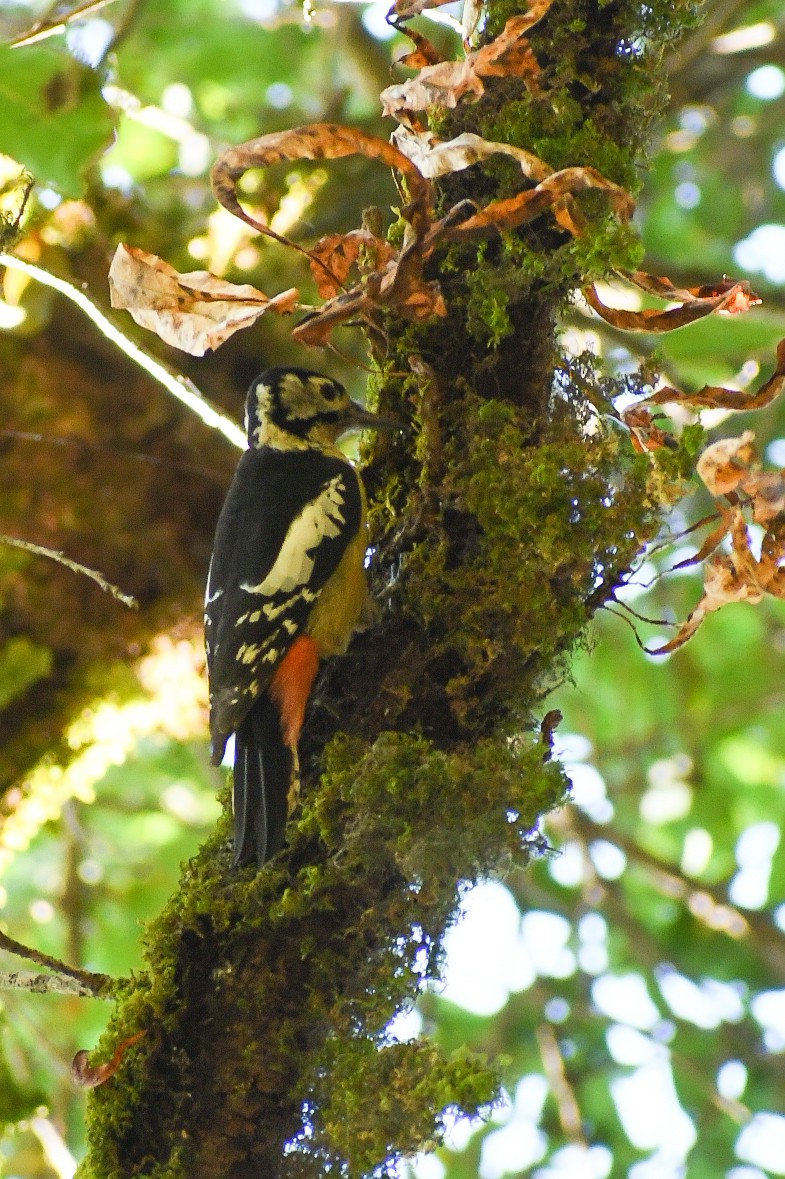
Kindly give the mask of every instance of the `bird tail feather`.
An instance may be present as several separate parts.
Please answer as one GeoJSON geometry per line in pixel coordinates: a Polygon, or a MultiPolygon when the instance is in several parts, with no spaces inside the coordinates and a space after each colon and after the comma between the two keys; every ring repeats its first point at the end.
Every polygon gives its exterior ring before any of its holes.
{"type": "Polygon", "coordinates": [[[292,751],[283,741],[279,711],[268,695],[264,694],[255,703],[236,732],[233,788],[234,814],[234,867],[241,866],[254,860],[260,868],[283,846],[288,810],[288,796],[292,782],[294,763],[292,751]]]}

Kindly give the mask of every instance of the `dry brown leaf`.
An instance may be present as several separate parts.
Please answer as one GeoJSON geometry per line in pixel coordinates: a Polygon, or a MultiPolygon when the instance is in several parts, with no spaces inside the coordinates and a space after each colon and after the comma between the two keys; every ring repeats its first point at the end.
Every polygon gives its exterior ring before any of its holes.
{"type": "Polygon", "coordinates": [[[785,389],[785,338],[778,344],[776,367],[772,377],[753,393],[710,386],[706,386],[695,392],[684,392],[668,386],[663,387],[641,404],[655,404],[678,403],[695,408],[721,408],[733,410],[748,411],[765,408],[785,389]]]}
{"type": "Polygon", "coordinates": [[[486,140],[476,134],[467,132],[447,141],[441,141],[428,131],[417,132],[402,126],[393,131],[391,139],[398,149],[411,160],[424,176],[431,179],[467,168],[496,154],[506,154],[518,162],[524,175],[531,179],[539,182],[552,175],[555,171],[534,154],[508,144],[486,140]]]}
{"type": "Polygon", "coordinates": [[[751,290],[748,283],[735,280],[725,275],[719,281],[694,288],[678,288],[665,276],[655,276],[639,270],[634,272],[618,271],[620,277],[647,292],[656,296],[682,302],[697,299],[716,298],[724,296],[733,291],[738,294],[739,303],[730,308],[731,313],[750,309],[750,307],[761,303],[761,299],[751,290]]]}
{"type": "Polygon", "coordinates": [[[514,197],[492,203],[455,227],[449,229],[445,235],[450,241],[485,234],[490,231],[516,228],[547,209],[556,205],[576,192],[590,188],[597,188],[606,192],[617,215],[624,219],[629,218],[634,210],[634,203],[627,192],[590,167],[571,167],[551,174],[534,188],[518,194],[514,197]]]}
{"type": "MultiPolygon", "coordinates": [[[[727,535],[728,531],[728,522],[724,517],[719,524],[710,532],[701,545],[697,553],[676,563],[671,567],[670,572],[686,569],[703,563],[717,548],[727,535]]],[[[706,519],[716,520],[716,513],[706,519]]]]}
{"type": "Polygon", "coordinates": [[[425,110],[432,106],[454,108],[467,93],[479,98],[484,92],[483,76],[517,76],[532,92],[538,89],[539,67],[526,39],[527,33],[547,12],[554,0],[532,0],[529,11],[507,21],[501,34],[493,41],[460,61],[444,62],[423,67],[417,76],[403,83],[386,88],[381,94],[384,114],[404,123],[410,123],[410,113],[425,110]]]}
{"type": "Polygon", "coordinates": [[[120,244],[117,248],[109,273],[111,307],[129,311],[134,321],[175,347],[192,355],[201,356],[208,350],[216,348],[235,332],[252,324],[264,313],[271,310],[282,314],[292,312],[298,305],[298,292],[292,289],[270,298],[252,286],[232,284],[205,271],[197,271],[181,274],[161,259],[138,248],[120,244]]]}
{"type": "Polygon", "coordinates": [[[760,573],[764,573],[764,580],[771,582],[772,578],[766,574],[749,550],[749,540],[745,520],[738,508],[731,527],[733,548],[731,554],[718,554],[706,562],[704,569],[704,593],[697,605],[670,641],[657,649],[645,648],[649,654],[660,655],[671,653],[685,644],[697,630],[707,615],[729,604],[745,601],[754,604],[760,602],[768,588],[761,583],[760,573]]]}
{"type": "Polygon", "coordinates": [[[393,64],[410,69],[419,69],[442,62],[444,57],[428,38],[415,30],[408,28],[399,21],[394,20],[388,22],[414,43],[415,49],[397,59],[393,64]]]}
{"type": "Polygon", "coordinates": [[[744,490],[752,498],[753,512],[753,522],[767,528],[774,520],[785,512],[785,472],[781,471],[751,472],[744,482],[744,490]]]}
{"type": "Polygon", "coordinates": [[[713,496],[727,495],[738,490],[755,459],[756,453],[754,444],[755,434],[747,429],[740,437],[720,439],[707,447],[698,458],[696,466],[697,473],[713,496]]]}
{"type": "Polygon", "coordinates": [[[355,229],[346,234],[334,234],[323,237],[313,248],[311,267],[320,297],[327,299],[337,296],[340,292],[340,286],[346,279],[352,266],[363,252],[374,258],[374,269],[379,270],[386,266],[395,256],[395,250],[388,242],[363,229],[355,229]]]}
{"type": "Polygon", "coordinates": [[[437,282],[431,283],[424,283],[412,289],[402,302],[399,309],[407,317],[420,320],[435,316],[444,317],[447,313],[446,304],[437,282]]]}
{"type": "Polygon", "coordinates": [[[638,406],[633,406],[621,412],[621,419],[629,429],[633,446],[638,453],[642,453],[666,447],[672,449],[676,448],[678,444],[671,434],[665,431],[654,422],[651,413],[647,410],[638,406]]]}
{"type": "Polygon", "coordinates": [[[502,32],[494,41],[478,50],[473,56],[477,73],[481,76],[520,76],[528,88],[534,92],[538,90],[538,80],[540,68],[526,38],[530,29],[541,20],[552,5],[553,0],[532,0],[527,13],[508,19],[502,32]]]}
{"type": "Polygon", "coordinates": [[[713,496],[732,496],[737,493],[742,493],[750,499],[753,521],[766,528],[785,511],[785,471],[761,471],[754,444],[755,437],[752,431],[746,431],[739,437],[719,440],[705,449],[698,460],[697,472],[713,496]]]}
{"type": "Polygon", "coordinates": [[[663,332],[675,330],[716,312],[738,313],[746,310],[760,301],[751,291],[747,282],[720,284],[721,288],[700,288],[713,293],[700,295],[688,290],[653,290],[653,284],[644,287],[640,281],[635,284],[658,296],[683,300],[678,306],[666,309],[649,309],[633,311],[609,307],[602,303],[593,285],[585,289],[583,293],[590,306],[601,318],[619,330],[643,332],[663,332]]]}
{"type": "Polygon", "coordinates": [[[673,569],[681,569],[704,562],[704,592],[698,604],[668,643],[657,649],[647,649],[650,654],[668,654],[683,646],[698,628],[706,616],[727,604],[744,601],[756,605],[766,594],[785,599],[785,471],[762,472],[756,458],[753,432],[745,431],[740,437],[719,440],[706,448],[698,460],[697,471],[711,493],[728,501],[717,505],[722,520],[706,538],[697,554],[677,564],[673,569]],[[753,521],[765,529],[759,559],[751,552],[749,531],[745,512],[751,509],[753,521]],[[729,536],[730,552],[716,553],[718,546],[729,536]]]}
{"type": "Polygon", "coordinates": [[[254,220],[240,205],[236,190],[237,182],[250,168],[265,168],[282,161],[335,159],[357,154],[377,160],[398,171],[406,178],[413,207],[428,208],[432,200],[431,187],[411,162],[389,142],[355,129],[336,124],[316,123],[262,136],[226,150],[218,159],[211,172],[211,183],[217,199],[229,211],[259,231],[307,254],[302,248],[275,233],[267,226],[254,220]]]}

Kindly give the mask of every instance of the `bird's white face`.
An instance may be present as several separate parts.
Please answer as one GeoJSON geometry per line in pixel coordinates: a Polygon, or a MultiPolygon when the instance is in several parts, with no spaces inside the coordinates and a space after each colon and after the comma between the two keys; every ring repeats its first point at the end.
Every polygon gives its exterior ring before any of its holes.
{"type": "Polygon", "coordinates": [[[283,450],[299,450],[316,449],[337,454],[336,443],[339,436],[352,429],[366,429],[399,428],[396,422],[367,411],[363,406],[351,400],[343,386],[329,377],[301,369],[273,368],[262,374],[249,390],[246,406],[246,424],[249,446],[256,448],[267,446],[283,450]]]}
{"type": "Polygon", "coordinates": [[[253,446],[267,445],[285,449],[306,449],[313,446],[332,446],[338,437],[351,423],[347,421],[354,406],[342,385],[328,377],[302,370],[272,370],[260,378],[250,391],[246,414],[246,426],[249,432],[249,443],[253,446]]]}

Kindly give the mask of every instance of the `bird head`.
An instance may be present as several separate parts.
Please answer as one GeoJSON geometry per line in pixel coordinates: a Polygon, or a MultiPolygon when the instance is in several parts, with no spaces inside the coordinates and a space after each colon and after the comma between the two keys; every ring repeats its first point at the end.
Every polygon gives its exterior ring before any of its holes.
{"type": "Polygon", "coordinates": [[[372,413],[350,398],[342,384],[324,375],[299,368],[278,367],[267,370],[252,383],[246,402],[246,425],[250,447],[269,445],[286,449],[321,448],[334,446],[339,436],[353,429],[400,428],[393,420],[372,413]]]}

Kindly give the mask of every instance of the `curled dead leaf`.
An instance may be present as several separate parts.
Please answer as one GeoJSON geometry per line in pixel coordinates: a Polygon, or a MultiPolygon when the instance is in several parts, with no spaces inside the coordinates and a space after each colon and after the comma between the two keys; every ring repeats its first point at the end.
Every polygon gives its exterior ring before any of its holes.
{"type": "Polygon", "coordinates": [[[89,1062],[89,1051],[80,1049],[74,1056],[71,1067],[72,1077],[76,1084],[84,1088],[94,1088],[103,1084],[117,1071],[127,1050],[147,1033],[143,1030],[120,1042],[111,1059],[103,1064],[92,1067],[89,1062]]]}
{"type": "Polygon", "coordinates": [[[665,385],[641,404],[657,404],[678,403],[695,408],[717,408],[748,411],[764,408],[773,402],[785,387],[785,338],[777,346],[777,361],[774,373],[756,392],[750,393],[743,391],[726,389],[722,387],[706,386],[696,392],[684,392],[665,385]]]}
{"type": "Polygon", "coordinates": [[[665,279],[656,280],[651,276],[636,271],[635,276],[625,273],[619,275],[650,293],[663,297],[680,300],[679,305],[665,309],[646,309],[638,311],[609,307],[601,301],[593,284],[582,292],[591,308],[604,320],[619,330],[657,333],[675,330],[717,312],[737,313],[746,310],[760,302],[746,281],[731,283],[726,280],[714,287],[699,288],[700,293],[686,289],[677,290],[665,279]]]}
{"type": "Polygon", "coordinates": [[[388,242],[363,229],[357,229],[344,234],[334,234],[323,237],[313,248],[311,267],[320,297],[327,299],[337,296],[340,292],[339,284],[343,284],[352,266],[364,253],[372,262],[371,269],[380,270],[395,258],[396,251],[388,242]]]}
{"type": "Polygon", "coordinates": [[[527,34],[542,18],[552,5],[553,0],[532,0],[527,12],[509,19],[501,33],[496,39],[473,54],[475,69],[479,76],[515,76],[521,78],[532,93],[539,92],[538,80],[541,71],[527,39],[527,34]]]}
{"type": "Polygon", "coordinates": [[[447,313],[446,303],[437,282],[421,283],[414,287],[401,303],[401,311],[408,318],[419,320],[427,319],[433,316],[444,317],[447,313]]]}
{"type": "Polygon", "coordinates": [[[748,580],[737,568],[733,557],[721,553],[708,561],[704,568],[704,592],[699,602],[672,639],[662,646],[654,649],[646,648],[647,653],[654,655],[670,654],[684,645],[698,629],[707,616],[726,605],[745,601],[756,605],[764,595],[764,591],[753,581],[748,580]]]}
{"type": "Polygon", "coordinates": [[[265,312],[290,313],[298,306],[298,292],[292,289],[270,298],[252,286],[232,284],[205,271],[197,271],[181,274],[163,260],[138,248],[120,244],[117,248],[109,272],[111,307],[129,311],[134,321],[175,347],[192,355],[201,356],[208,350],[216,348],[237,331],[251,325],[265,312]]]}
{"type": "Polygon", "coordinates": [[[761,471],[754,444],[755,437],[752,431],[745,431],[740,437],[722,439],[712,444],[703,451],[697,462],[697,472],[713,496],[728,496],[741,492],[749,499],[752,509],[752,518],[755,523],[767,527],[785,511],[785,471],[761,471]]]}
{"type": "Polygon", "coordinates": [[[639,406],[633,406],[621,412],[621,419],[629,429],[634,449],[640,453],[663,448],[676,449],[678,444],[672,435],[664,430],[655,423],[650,412],[639,406]]]}
{"type": "Polygon", "coordinates": [[[410,69],[420,69],[427,66],[437,64],[445,59],[428,38],[415,30],[407,28],[402,22],[390,19],[389,23],[413,42],[415,46],[414,50],[397,59],[393,64],[410,69]]]}
{"type": "Polygon", "coordinates": [[[754,443],[755,439],[754,432],[747,430],[740,437],[721,439],[711,444],[702,452],[697,461],[696,468],[698,474],[712,495],[717,496],[726,495],[737,490],[747,474],[756,454],[754,443]]]}
{"type": "Polygon", "coordinates": [[[651,654],[669,654],[685,644],[696,631],[707,615],[729,604],[740,602],[759,603],[766,594],[785,599],[785,479],[782,472],[761,472],[749,466],[754,462],[750,431],[740,438],[723,440],[704,450],[702,475],[708,486],[716,488],[718,494],[732,497],[729,505],[719,505],[721,522],[706,539],[697,554],[673,568],[682,568],[704,561],[704,590],[700,601],[669,642],[656,649],[645,648],[651,654]],[[753,520],[765,528],[759,559],[752,551],[744,504],[737,492],[743,492],[751,498],[753,520]],[[719,544],[730,537],[730,552],[716,552],[719,544]]]}
{"type": "Polygon", "coordinates": [[[453,108],[468,94],[476,98],[484,93],[484,76],[516,76],[533,92],[538,92],[540,68],[526,38],[529,31],[547,12],[554,0],[533,0],[527,12],[509,19],[498,37],[478,50],[468,53],[463,60],[426,65],[414,78],[387,88],[381,93],[384,114],[410,125],[412,113],[424,111],[433,106],[453,108]]]}
{"type": "Polygon", "coordinates": [[[413,130],[402,125],[394,131],[391,138],[400,151],[412,161],[425,177],[434,178],[464,169],[484,160],[495,154],[505,154],[515,159],[519,164],[524,175],[533,180],[540,181],[552,175],[554,170],[532,153],[508,144],[486,140],[476,134],[467,132],[447,141],[442,141],[430,132],[413,130]]]}
{"type": "Polygon", "coordinates": [[[744,490],[752,498],[753,514],[753,522],[767,528],[777,517],[781,517],[785,511],[785,471],[751,472],[744,482],[744,490]]]}
{"type": "MultiPolygon", "coordinates": [[[[634,203],[627,192],[590,167],[571,167],[552,173],[534,187],[510,198],[492,203],[456,226],[449,229],[445,235],[450,240],[483,235],[493,231],[515,229],[551,207],[555,207],[578,191],[594,188],[603,190],[610,200],[616,214],[623,219],[629,219],[634,209],[634,203]]],[[[560,223],[576,232],[580,232],[579,223],[564,222],[560,219],[560,223]]]]}
{"type": "Polygon", "coordinates": [[[665,276],[655,276],[639,270],[632,272],[622,271],[618,272],[624,279],[648,293],[660,297],[681,302],[706,299],[719,299],[732,293],[733,297],[727,310],[731,313],[749,310],[753,306],[760,304],[761,300],[751,289],[746,281],[739,282],[725,275],[718,281],[693,288],[678,288],[665,276]]]}
{"type": "Polygon", "coordinates": [[[217,199],[226,209],[263,233],[307,253],[246,213],[239,202],[236,188],[238,180],[251,168],[265,168],[281,161],[335,159],[358,154],[376,160],[400,172],[406,179],[411,197],[411,205],[421,210],[430,207],[432,196],[430,186],[417,169],[397,148],[386,141],[356,129],[337,124],[315,123],[262,136],[226,150],[218,159],[211,172],[211,183],[217,199]]]}

